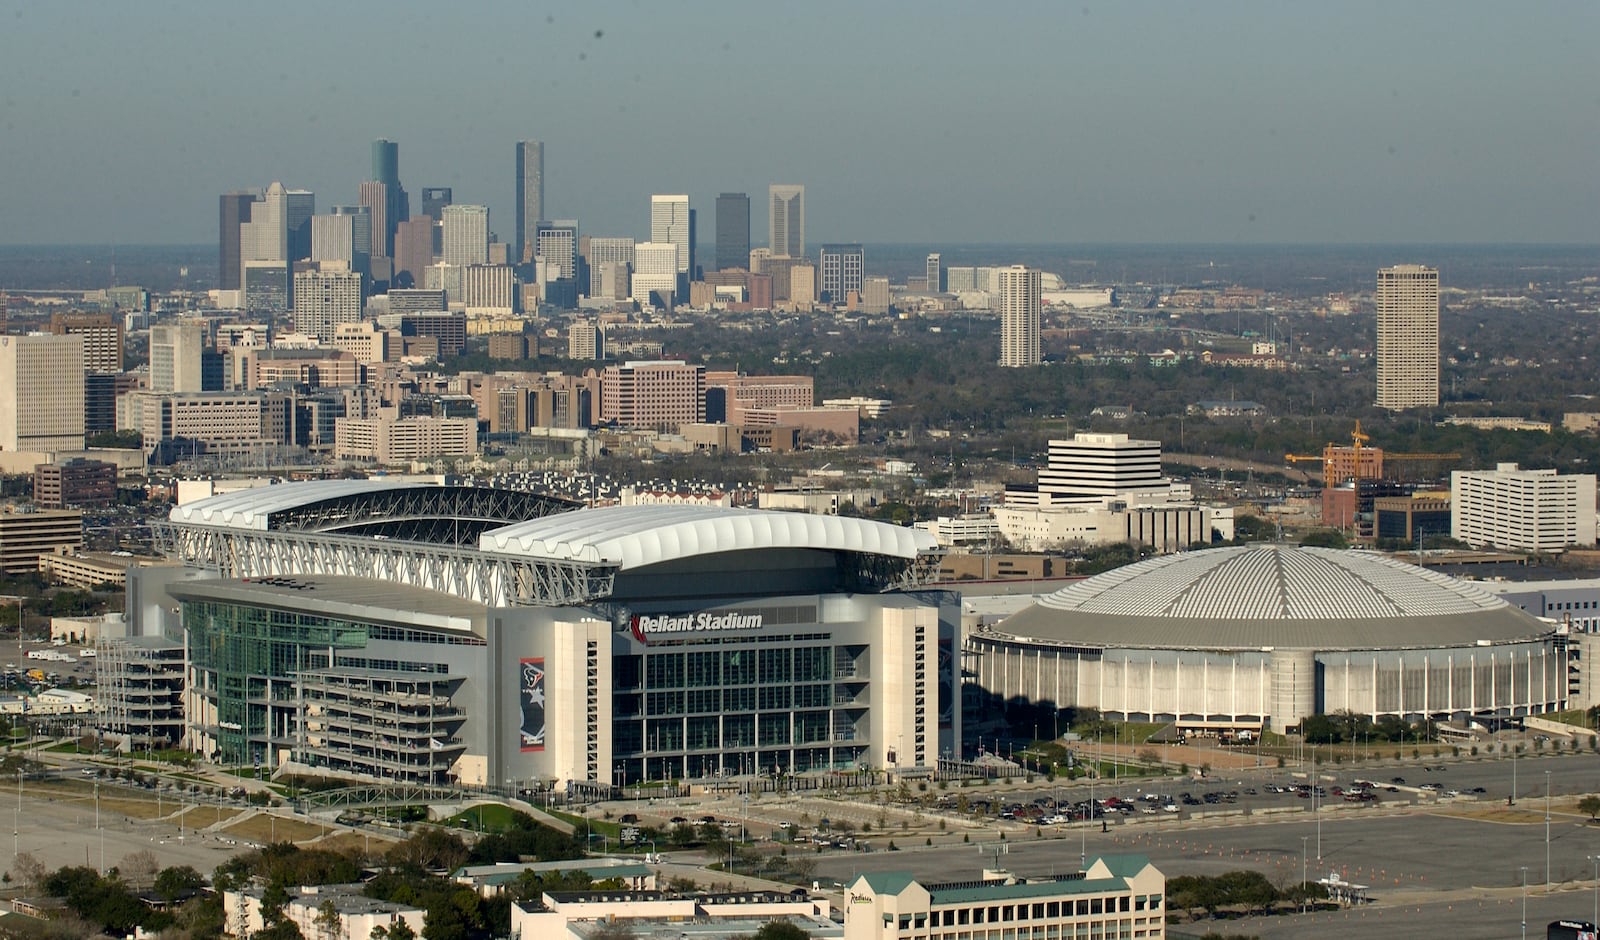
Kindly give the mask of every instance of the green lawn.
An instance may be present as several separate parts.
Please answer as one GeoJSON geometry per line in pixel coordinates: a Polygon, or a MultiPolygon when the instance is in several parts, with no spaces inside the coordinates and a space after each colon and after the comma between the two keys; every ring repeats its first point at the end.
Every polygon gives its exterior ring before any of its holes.
{"type": "Polygon", "coordinates": [[[475,831],[502,832],[510,829],[515,811],[509,807],[502,804],[484,804],[469,809],[446,820],[446,824],[453,827],[468,829],[475,831]]]}

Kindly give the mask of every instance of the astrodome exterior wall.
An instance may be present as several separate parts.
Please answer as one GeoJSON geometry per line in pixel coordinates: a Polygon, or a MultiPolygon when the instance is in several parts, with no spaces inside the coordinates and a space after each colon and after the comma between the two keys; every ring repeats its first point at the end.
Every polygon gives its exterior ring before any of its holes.
{"type": "Polygon", "coordinates": [[[1368,716],[1445,717],[1530,715],[1561,708],[1567,696],[1567,656],[1553,628],[1471,584],[1373,553],[1265,544],[1198,551],[1152,559],[1078,582],[993,626],[969,635],[976,685],[998,699],[1059,707],[1092,707],[1123,718],[1220,726],[1294,728],[1309,715],[1347,710],[1368,716]]]}

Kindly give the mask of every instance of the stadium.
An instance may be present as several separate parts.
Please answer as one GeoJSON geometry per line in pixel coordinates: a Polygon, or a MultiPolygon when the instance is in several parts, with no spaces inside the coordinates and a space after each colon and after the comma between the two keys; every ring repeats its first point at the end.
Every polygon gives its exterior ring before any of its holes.
{"type": "Polygon", "coordinates": [[[1347,710],[1360,715],[1467,720],[1475,716],[1521,716],[1561,709],[1568,695],[1566,639],[1555,628],[1473,585],[1374,553],[1263,544],[1205,550],[1153,558],[1072,584],[988,628],[969,633],[968,656],[979,691],[1004,703],[1060,708],[1091,707],[1124,720],[1175,722],[1182,730],[1296,729],[1307,716],[1347,710]]]}
{"type": "Polygon", "coordinates": [[[575,790],[748,775],[787,776],[867,769],[931,770],[941,751],[959,749],[960,719],[950,653],[959,647],[959,612],[953,595],[924,588],[934,574],[932,537],[917,530],[857,519],[697,506],[581,507],[555,498],[486,488],[363,481],[317,481],[256,488],[179,505],[156,531],[165,552],[182,565],[135,572],[128,591],[135,642],[183,647],[182,742],[215,761],[411,783],[575,790]]]}

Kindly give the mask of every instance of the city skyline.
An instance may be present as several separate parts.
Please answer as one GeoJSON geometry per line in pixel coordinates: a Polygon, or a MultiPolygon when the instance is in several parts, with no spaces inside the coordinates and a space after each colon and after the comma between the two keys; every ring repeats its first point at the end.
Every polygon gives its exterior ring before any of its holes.
{"type": "Polygon", "coordinates": [[[546,217],[579,218],[585,232],[644,236],[639,201],[651,192],[680,192],[709,207],[719,192],[763,193],[775,180],[804,180],[809,190],[810,241],[1358,243],[1480,242],[1595,243],[1596,198],[1587,157],[1600,149],[1600,123],[1585,118],[1600,71],[1580,40],[1600,25],[1600,10],[1583,4],[1370,6],[1374,16],[1310,7],[1173,9],[1143,3],[1074,10],[1031,4],[996,12],[992,30],[968,30],[954,7],[911,18],[893,4],[860,11],[858,28],[843,35],[779,11],[734,17],[725,3],[689,9],[597,7],[556,15],[491,4],[498,29],[437,22],[422,49],[402,16],[373,17],[361,4],[330,11],[295,59],[273,59],[270,45],[224,42],[248,25],[236,11],[184,4],[163,18],[111,7],[83,24],[62,8],[15,5],[0,47],[10,71],[0,111],[0,152],[11,184],[0,197],[0,244],[192,244],[210,240],[217,194],[276,181],[317,192],[327,205],[355,203],[377,137],[401,144],[405,187],[451,187],[458,200],[492,207],[502,241],[515,243],[513,145],[535,127],[546,146],[546,217]],[[458,95],[434,70],[308,70],[351,34],[412,56],[464,44],[470,31],[474,58],[503,79],[458,95]],[[827,134],[761,107],[787,88],[762,61],[762,49],[777,34],[816,55],[807,65],[807,93],[831,103],[827,134]],[[688,92],[692,112],[745,114],[749,120],[710,147],[686,135],[681,110],[648,107],[652,76],[672,72],[694,89],[725,73],[742,76],[713,99],[688,92]],[[927,113],[931,138],[905,138],[890,116],[927,113]],[[415,105],[443,95],[460,105],[433,111],[415,105]],[[46,61],[44,37],[73,36],[46,61]],[[1003,148],[981,131],[1008,127],[1003,148]]]}

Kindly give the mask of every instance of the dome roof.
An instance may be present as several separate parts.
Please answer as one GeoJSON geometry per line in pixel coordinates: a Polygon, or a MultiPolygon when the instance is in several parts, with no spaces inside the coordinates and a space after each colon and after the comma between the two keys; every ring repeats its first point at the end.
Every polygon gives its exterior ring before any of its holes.
{"type": "Polygon", "coordinates": [[[1048,642],[1111,646],[1198,648],[1302,647],[1332,649],[1451,646],[1521,639],[1548,633],[1550,628],[1478,586],[1374,553],[1272,544],[1257,544],[1184,553],[1145,560],[1071,584],[997,625],[996,632],[1048,642]]]}

